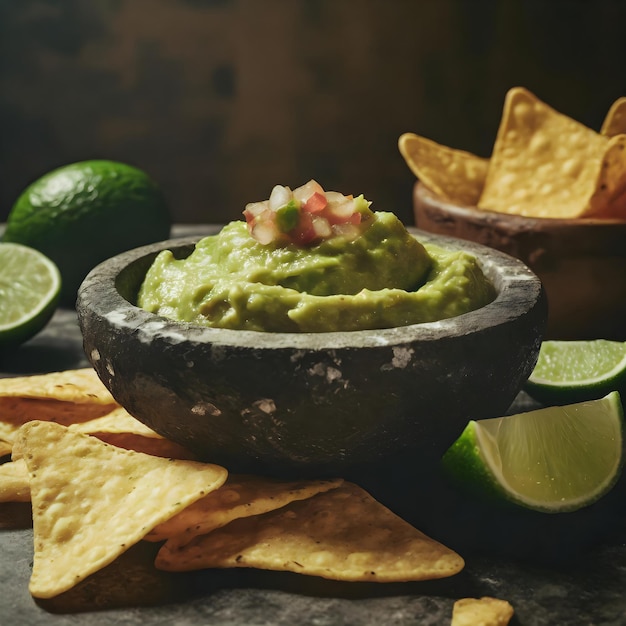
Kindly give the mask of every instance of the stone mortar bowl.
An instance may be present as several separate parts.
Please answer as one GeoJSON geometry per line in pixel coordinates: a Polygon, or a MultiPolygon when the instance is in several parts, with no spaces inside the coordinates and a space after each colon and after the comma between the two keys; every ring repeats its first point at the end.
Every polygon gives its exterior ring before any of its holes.
{"type": "Polygon", "coordinates": [[[530,218],[480,210],[476,207],[458,205],[443,199],[418,182],[414,188],[414,214],[417,227],[432,233],[464,239],[492,247],[522,260],[542,281],[548,298],[549,310],[546,339],[591,339],[602,338],[626,341],[626,221],[620,220],[530,218]]]}
{"type": "Polygon", "coordinates": [[[295,476],[354,475],[358,469],[392,461],[401,452],[414,459],[427,452],[440,456],[459,435],[469,419],[504,415],[535,365],[546,319],[546,306],[542,284],[521,261],[486,247],[416,231],[417,238],[451,248],[464,248],[478,257],[483,270],[498,290],[495,301],[478,310],[444,321],[377,330],[317,333],[277,333],[215,329],[172,321],[145,311],[135,305],[136,294],[148,268],[159,251],[170,248],[178,259],[190,254],[196,239],[177,239],[139,248],[109,259],[92,270],[79,289],[77,309],[86,355],[111,393],[131,414],[164,436],[191,449],[205,460],[222,464],[232,471],[295,476]]]}

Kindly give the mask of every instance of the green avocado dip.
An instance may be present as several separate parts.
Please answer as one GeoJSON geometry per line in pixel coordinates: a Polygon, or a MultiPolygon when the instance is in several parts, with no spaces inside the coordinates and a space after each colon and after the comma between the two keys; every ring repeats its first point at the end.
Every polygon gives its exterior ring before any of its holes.
{"type": "Polygon", "coordinates": [[[138,295],[138,307],[174,320],[221,328],[274,332],[317,332],[359,330],[401,326],[450,318],[484,306],[494,298],[494,289],[482,272],[475,257],[463,251],[447,250],[419,242],[392,213],[370,211],[366,202],[360,209],[359,234],[333,236],[305,246],[283,241],[261,243],[250,234],[249,223],[238,221],[228,223],[219,234],[201,239],[187,258],[177,260],[169,249],[159,253],[146,275],[138,295]]]}

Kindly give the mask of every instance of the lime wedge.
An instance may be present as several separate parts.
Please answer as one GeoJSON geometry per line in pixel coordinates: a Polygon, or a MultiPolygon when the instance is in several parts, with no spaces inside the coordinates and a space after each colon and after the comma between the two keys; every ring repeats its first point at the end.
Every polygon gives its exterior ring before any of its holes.
{"type": "Polygon", "coordinates": [[[626,395],[626,343],[599,339],[584,341],[544,341],[541,346],[537,363],[525,386],[527,393],[537,400],[546,404],[565,404],[603,397],[610,392],[616,390],[626,395]]]}
{"type": "Polygon", "coordinates": [[[56,309],[60,293],[61,281],[59,270],[53,262],[35,249],[19,244],[5,242],[0,244],[0,348],[17,345],[27,340],[43,328],[56,309]]]}
{"type": "Polygon", "coordinates": [[[592,503],[608,492],[618,479],[622,465],[623,412],[619,392],[611,392],[605,398],[563,406],[555,406],[510,416],[469,422],[462,434],[443,456],[443,465],[446,473],[456,482],[473,491],[500,501],[511,502],[526,508],[550,513],[576,510],[592,503]]]}

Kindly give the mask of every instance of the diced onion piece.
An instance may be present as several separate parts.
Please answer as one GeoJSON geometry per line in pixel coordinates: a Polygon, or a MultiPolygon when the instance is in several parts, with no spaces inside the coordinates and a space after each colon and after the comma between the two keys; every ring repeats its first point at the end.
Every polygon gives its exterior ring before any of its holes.
{"type": "Polygon", "coordinates": [[[273,221],[258,221],[252,227],[251,234],[261,245],[266,245],[276,240],[280,234],[273,221]]]}
{"type": "Polygon", "coordinates": [[[260,201],[247,204],[244,211],[244,214],[248,222],[259,215],[268,208],[267,201],[260,201]]]}
{"type": "Polygon", "coordinates": [[[324,195],[324,190],[320,184],[312,179],[305,184],[297,188],[293,192],[293,197],[302,203],[305,203],[313,194],[318,193],[324,195]]]}
{"type": "Polygon", "coordinates": [[[338,202],[336,201],[330,202],[327,211],[329,220],[333,223],[340,223],[349,221],[352,216],[355,212],[354,201],[351,199],[344,198],[338,202]]]}
{"type": "Polygon", "coordinates": [[[353,240],[357,238],[360,234],[360,229],[356,224],[348,223],[337,224],[332,226],[333,233],[337,236],[341,236],[349,240],[353,240]]]}
{"type": "Polygon", "coordinates": [[[320,239],[324,239],[330,237],[333,233],[331,226],[327,219],[319,216],[314,215],[312,225],[315,232],[315,238],[320,239]]]}
{"type": "Polygon", "coordinates": [[[269,208],[275,211],[279,208],[285,205],[290,201],[292,197],[292,193],[289,187],[287,187],[280,185],[276,185],[272,190],[268,203],[269,208]]]}
{"type": "MultiPolygon", "coordinates": [[[[346,200],[348,197],[341,193],[333,191],[329,191],[325,193],[329,203],[340,203],[346,200]]],[[[351,199],[351,195],[349,198],[351,199]]]]}

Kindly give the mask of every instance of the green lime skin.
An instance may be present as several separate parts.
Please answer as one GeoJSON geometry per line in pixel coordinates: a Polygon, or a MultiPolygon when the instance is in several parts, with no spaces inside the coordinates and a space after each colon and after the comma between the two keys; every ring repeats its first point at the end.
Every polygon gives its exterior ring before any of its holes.
{"type": "Polygon", "coordinates": [[[135,167],[123,163],[107,160],[91,160],[70,164],[51,171],[28,186],[17,199],[8,216],[3,240],[22,244],[35,248],[50,258],[59,268],[63,281],[61,300],[73,304],[79,285],[90,270],[102,261],[123,251],[169,238],[171,223],[170,212],[165,196],[157,185],[146,173],[135,167]]]}
{"type": "Polygon", "coordinates": [[[493,504],[506,507],[513,507],[508,498],[506,492],[494,477],[483,460],[477,438],[476,431],[477,421],[471,420],[459,437],[442,457],[442,466],[444,473],[452,482],[463,486],[468,492],[493,504]]]}

